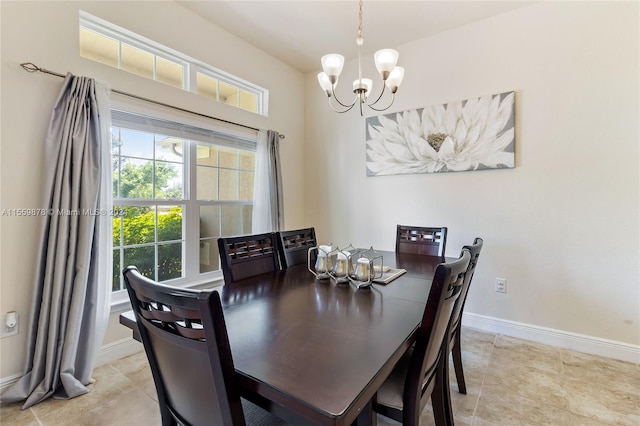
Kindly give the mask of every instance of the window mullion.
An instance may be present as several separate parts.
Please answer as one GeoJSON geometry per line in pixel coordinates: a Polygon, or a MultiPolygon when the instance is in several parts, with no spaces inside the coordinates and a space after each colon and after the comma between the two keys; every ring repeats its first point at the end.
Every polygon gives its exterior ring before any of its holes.
{"type": "Polygon", "coordinates": [[[197,201],[197,184],[196,180],[197,176],[197,143],[194,141],[187,141],[188,148],[185,152],[185,181],[187,184],[185,188],[186,210],[187,217],[185,231],[185,276],[189,279],[194,279],[199,276],[199,216],[199,207],[197,201]]]}

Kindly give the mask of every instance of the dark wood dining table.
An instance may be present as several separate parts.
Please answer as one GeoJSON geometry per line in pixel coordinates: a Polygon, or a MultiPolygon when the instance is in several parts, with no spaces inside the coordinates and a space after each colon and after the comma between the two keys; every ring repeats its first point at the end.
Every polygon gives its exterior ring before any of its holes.
{"type": "MultiPolygon", "coordinates": [[[[401,356],[413,342],[420,323],[436,267],[439,263],[453,259],[381,251],[385,266],[407,269],[406,273],[386,285],[374,284],[368,289],[358,289],[352,284],[336,284],[330,281],[318,281],[305,265],[296,265],[283,270],[253,277],[219,288],[239,386],[243,395],[296,425],[328,425],[375,424],[375,415],[372,410],[372,399],[401,356]]],[[[140,340],[133,311],[121,313],[120,322],[134,331],[134,337],[140,340]]]]}

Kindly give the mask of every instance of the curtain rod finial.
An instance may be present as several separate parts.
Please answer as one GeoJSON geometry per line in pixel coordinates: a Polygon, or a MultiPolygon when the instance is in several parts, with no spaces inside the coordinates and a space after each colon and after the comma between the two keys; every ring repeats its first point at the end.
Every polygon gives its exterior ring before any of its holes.
{"type": "Polygon", "coordinates": [[[25,70],[32,73],[40,70],[40,68],[34,64],[30,62],[25,62],[27,63],[21,63],[20,66],[25,70]]]}

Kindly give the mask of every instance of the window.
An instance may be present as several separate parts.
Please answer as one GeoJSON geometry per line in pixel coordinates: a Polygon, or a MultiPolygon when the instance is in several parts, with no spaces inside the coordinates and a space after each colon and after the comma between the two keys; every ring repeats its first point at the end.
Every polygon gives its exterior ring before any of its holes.
{"type": "Polygon", "coordinates": [[[135,265],[147,277],[160,281],[194,281],[204,279],[220,269],[217,237],[251,233],[251,222],[253,206],[253,186],[255,167],[255,138],[241,137],[150,117],[112,110],[112,161],[114,210],[119,213],[113,220],[113,292],[125,289],[120,274],[124,266],[135,265]]]}
{"type": "Polygon", "coordinates": [[[260,87],[174,50],[91,15],[81,11],[79,31],[79,52],[82,57],[184,90],[190,91],[213,100],[262,115],[267,115],[268,91],[260,87]]]}

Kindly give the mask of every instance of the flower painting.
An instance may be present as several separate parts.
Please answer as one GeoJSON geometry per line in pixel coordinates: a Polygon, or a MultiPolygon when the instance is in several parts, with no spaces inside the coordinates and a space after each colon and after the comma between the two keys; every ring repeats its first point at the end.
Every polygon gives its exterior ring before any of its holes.
{"type": "Polygon", "coordinates": [[[515,157],[514,122],[514,91],[492,95],[396,113],[367,118],[366,123],[366,163],[368,176],[417,173],[428,173],[506,168],[513,168],[515,157]]]}

